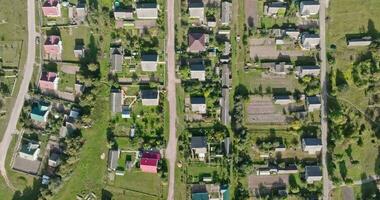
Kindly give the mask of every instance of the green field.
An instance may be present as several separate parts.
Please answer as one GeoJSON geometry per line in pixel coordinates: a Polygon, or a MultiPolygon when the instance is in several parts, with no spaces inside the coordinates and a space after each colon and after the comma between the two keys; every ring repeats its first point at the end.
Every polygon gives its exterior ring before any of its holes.
{"type": "Polygon", "coordinates": [[[63,91],[69,92],[73,92],[74,91],[74,87],[76,82],[76,78],[75,74],[70,74],[62,72],[60,72],[59,77],[58,90],[63,91]]]}
{"type": "Polygon", "coordinates": [[[86,48],[89,43],[90,39],[90,29],[86,26],[77,26],[79,27],[69,28],[61,28],[60,31],[61,36],[62,40],[63,49],[62,60],[67,61],[76,61],[79,59],[74,56],[74,50],[76,43],[81,43],[85,45],[86,48]]]}
{"type": "MultiPolygon", "coordinates": [[[[359,59],[361,55],[368,52],[368,47],[348,48],[346,43],[346,39],[353,36],[372,36],[372,38],[379,38],[380,20],[377,16],[380,11],[380,1],[376,0],[356,1],[358,0],[336,0],[330,2],[328,13],[327,28],[327,49],[335,58],[335,63],[329,66],[333,70],[339,70],[347,83],[347,88],[342,90],[336,90],[337,102],[344,107],[345,112],[352,110],[359,113],[365,112],[367,110],[370,96],[365,87],[359,87],[354,84],[352,73],[353,69],[353,63],[359,59]]],[[[377,174],[380,167],[378,145],[378,139],[374,137],[375,133],[374,129],[371,129],[371,120],[361,114],[357,118],[350,114],[351,124],[358,124],[364,128],[360,131],[353,131],[352,136],[343,138],[335,142],[335,147],[333,151],[333,158],[336,166],[333,173],[336,177],[345,179],[344,177],[354,180],[359,180],[365,175],[372,175],[377,174]],[[360,139],[363,145],[358,145],[360,139]]],[[[348,132],[343,129],[343,133],[348,132]]]]}
{"type": "Polygon", "coordinates": [[[3,66],[19,68],[19,61],[21,53],[22,47],[22,41],[3,41],[1,42],[0,43],[0,57],[2,60],[2,62],[3,66]]]}

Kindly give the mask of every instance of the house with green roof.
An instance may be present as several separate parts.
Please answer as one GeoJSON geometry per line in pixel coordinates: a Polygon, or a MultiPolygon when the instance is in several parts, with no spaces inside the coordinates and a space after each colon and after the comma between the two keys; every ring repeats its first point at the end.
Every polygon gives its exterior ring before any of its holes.
{"type": "Polygon", "coordinates": [[[19,152],[19,156],[22,158],[33,161],[36,160],[37,160],[39,152],[40,152],[39,144],[36,142],[35,142],[29,141],[31,142],[26,142],[22,144],[19,152]]]}
{"type": "Polygon", "coordinates": [[[39,102],[40,103],[35,103],[32,105],[31,118],[33,120],[37,122],[41,122],[43,123],[47,122],[49,111],[50,113],[50,106],[47,104],[39,102]]]}

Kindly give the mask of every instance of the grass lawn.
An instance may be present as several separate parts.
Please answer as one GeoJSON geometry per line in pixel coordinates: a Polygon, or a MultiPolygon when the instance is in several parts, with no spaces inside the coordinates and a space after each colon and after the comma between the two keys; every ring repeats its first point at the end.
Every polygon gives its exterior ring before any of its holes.
{"type": "MultiPolygon", "coordinates": [[[[26,55],[27,35],[27,29],[26,25],[27,21],[26,13],[26,6],[25,2],[19,1],[15,2],[4,0],[0,0],[0,4],[2,9],[0,11],[0,18],[6,22],[4,23],[0,23],[0,41],[19,41],[23,43],[20,46],[21,49],[19,53],[19,64],[18,62],[19,73],[22,73],[23,66],[25,62],[26,55]]],[[[4,133],[9,118],[9,114],[14,105],[16,94],[18,93],[18,89],[21,83],[21,79],[17,79],[14,95],[5,102],[4,109],[7,113],[5,117],[1,118],[0,123],[0,139],[4,133]]]]}
{"type": "Polygon", "coordinates": [[[74,90],[74,86],[76,82],[76,79],[75,74],[69,74],[62,72],[60,72],[59,77],[58,90],[62,91],[73,92],[74,90]]]}
{"type": "Polygon", "coordinates": [[[104,184],[105,179],[104,175],[106,171],[106,160],[102,160],[100,157],[103,153],[107,155],[107,145],[106,132],[110,115],[108,100],[109,98],[109,90],[106,85],[102,85],[98,90],[98,93],[94,109],[91,116],[95,121],[93,128],[83,130],[83,136],[86,141],[81,151],[80,158],[81,158],[69,180],[64,184],[62,189],[57,193],[56,198],[64,200],[69,199],[74,199],[79,192],[86,191],[90,191],[95,192],[99,197],[104,184]]]}
{"type": "Polygon", "coordinates": [[[86,48],[89,43],[90,34],[90,30],[88,27],[84,26],[77,26],[79,27],[69,28],[60,28],[60,32],[62,40],[63,49],[62,60],[65,61],[76,61],[79,59],[74,56],[74,52],[73,52],[76,42],[79,43],[84,42],[82,43],[86,46],[86,48]]]}

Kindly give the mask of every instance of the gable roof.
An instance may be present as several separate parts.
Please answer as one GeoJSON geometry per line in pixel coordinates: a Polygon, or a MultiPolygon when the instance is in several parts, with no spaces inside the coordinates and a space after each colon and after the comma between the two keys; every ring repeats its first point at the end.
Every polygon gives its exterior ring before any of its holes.
{"type": "Polygon", "coordinates": [[[230,22],[231,17],[231,13],[232,3],[225,1],[224,2],[223,1],[221,5],[222,7],[221,16],[221,20],[222,24],[228,25],[230,22]]]}
{"type": "Polygon", "coordinates": [[[302,140],[305,145],[308,146],[321,146],[322,144],[321,139],[315,138],[303,138],[302,140]]]}
{"type": "Polygon", "coordinates": [[[119,155],[120,154],[120,150],[118,149],[116,150],[109,150],[108,157],[108,168],[114,170],[117,168],[119,155]]]}
{"type": "Polygon", "coordinates": [[[50,35],[49,37],[48,35],[45,41],[44,45],[57,45],[60,41],[60,37],[56,35],[50,35]]]}
{"type": "Polygon", "coordinates": [[[141,93],[141,98],[144,99],[157,99],[158,97],[158,90],[142,90],[141,93]]]}
{"type": "Polygon", "coordinates": [[[47,115],[49,110],[49,106],[46,104],[42,102],[37,102],[39,103],[34,103],[32,106],[31,117],[32,119],[40,122],[44,122],[45,120],[45,115],[47,115]]]}
{"type": "Polygon", "coordinates": [[[205,136],[193,136],[191,139],[191,148],[206,148],[207,146],[207,140],[205,136]]]}
{"type": "Polygon", "coordinates": [[[191,71],[205,71],[205,66],[201,63],[196,63],[194,64],[190,64],[190,67],[191,71]]]}
{"type": "Polygon", "coordinates": [[[154,19],[158,18],[158,11],[157,4],[155,3],[138,3],[136,6],[136,8],[137,18],[142,19],[154,19]]]}
{"type": "Polygon", "coordinates": [[[110,48],[111,64],[111,70],[117,72],[122,71],[123,57],[124,57],[123,53],[123,49],[120,47],[118,48],[110,48]]]}
{"type": "Polygon", "coordinates": [[[205,51],[205,42],[206,44],[205,34],[203,33],[189,33],[188,35],[189,51],[192,52],[196,52],[205,51]]]}
{"type": "Polygon", "coordinates": [[[305,169],[305,174],[310,177],[318,177],[322,176],[322,172],[319,166],[306,166],[305,169]]]}
{"type": "Polygon", "coordinates": [[[115,113],[117,112],[121,112],[122,110],[122,95],[121,91],[117,90],[116,91],[112,91],[111,94],[111,111],[115,113]]]}
{"type": "Polygon", "coordinates": [[[151,151],[145,151],[142,155],[140,162],[140,165],[151,166],[157,166],[159,159],[160,161],[161,156],[159,152],[151,151]]]}
{"type": "Polygon", "coordinates": [[[59,3],[59,1],[57,0],[47,0],[43,3],[42,7],[56,7],[59,3]]]}
{"type": "Polygon", "coordinates": [[[306,97],[306,99],[309,105],[310,104],[321,104],[321,101],[319,96],[310,96],[306,97]]]}
{"type": "Polygon", "coordinates": [[[191,104],[205,104],[205,98],[203,97],[191,97],[190,100],[191,104]]]}
{"type": "Polygon", "coordinates": [[[204,185],[196,184],[194,185],[193,185],[191,189],[192,195],[192,200],[209,200],[209,197],[206,186],[204,185]]]}

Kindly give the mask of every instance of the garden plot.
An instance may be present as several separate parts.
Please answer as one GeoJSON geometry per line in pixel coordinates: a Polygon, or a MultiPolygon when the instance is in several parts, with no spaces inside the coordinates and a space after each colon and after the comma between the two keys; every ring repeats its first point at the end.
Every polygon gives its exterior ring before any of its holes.
{"type": "Polygon", "coordinates": [[[305,55],[305,52],[301,50],[282,50],[277,48],[274,38],[254,38],[250,40],[249,44],[250,48],[250,55],[251,59],[255,60],[258,59],[268,59],[289,58],[295,58],[300,57],[305,55]]]}
{"type": "Polygon", "coordinates": [[[289,175],[276,175],[264,176],[250,175],[248,178],[248,186],[251,191],[256,194],[260,193],[264,193],[268,192],[272,189],[277,189],[286,188],[289,184],[289,175]]]}
{"type": "Polygon", "coordinates": [[[251,98],[250,102],[248,105],[246,110],[247,114],[247,122],[250,123],[285,123],[287,120],[286,116],[282,113],[282,110],[275,105],[270,97],[262,97],[256,96],[251,98]]]}
{"type": "Polygon", "coordinates": [[[21,50],[22,47],[21,46],[22,42],[20,41],[2,41],[4,42],[0,42],[0,60],[2,61],[2,65],[6,67],[18,68],[20,58],[21,50]]]}

